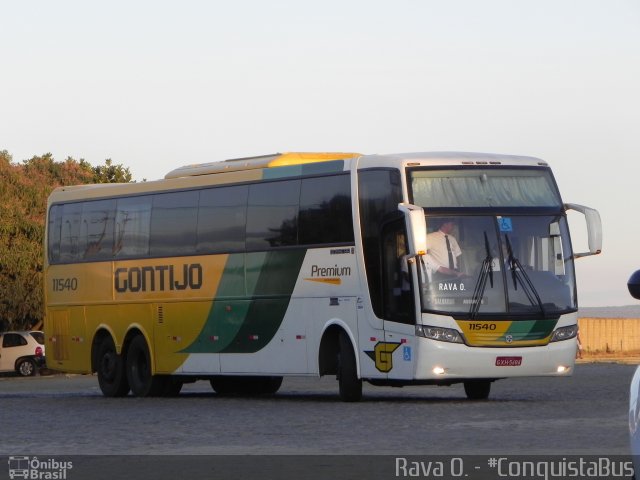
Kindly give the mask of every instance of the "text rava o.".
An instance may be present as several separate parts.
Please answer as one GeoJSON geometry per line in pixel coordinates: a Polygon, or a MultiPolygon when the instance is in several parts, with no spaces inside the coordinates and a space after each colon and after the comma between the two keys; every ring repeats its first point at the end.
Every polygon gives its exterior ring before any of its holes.
{"type": "Polygon", "coordinates": [[[464,466],[462,458],[452,458],[450,462],[436,461],[410,461],[406,458],[400,457],[395,458],[395,477],[410,477],[443,478],[460,477],[464,476],[464,466]]]}
{"type": "Polygon", "coordinates": [[[203,270],[200,264],[195,263],[193,264],[183,264],[181,268],[173,265],[162,265],[138,267],[121,268],[117,268],[114,273],[114,286],[116,291],[120,293],[131,292],[148,292],[163,291],[184,290],[189,289],[196,290],[201,288],[203,283],[203,270]]]}

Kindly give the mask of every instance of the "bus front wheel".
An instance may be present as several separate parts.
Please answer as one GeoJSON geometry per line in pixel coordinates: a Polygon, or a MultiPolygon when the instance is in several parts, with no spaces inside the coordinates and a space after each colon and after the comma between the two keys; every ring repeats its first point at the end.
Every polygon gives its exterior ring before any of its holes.
{"type": "Polygon", "coordinates": [[[150,353],[145,338],[141,335],[137,335],[132,340],[127,351],[126,358],[126,372],[129,385],[133,394],[140,397],[155,396],[161,395],[165,392],[167,379],[167,376],[156,376],[152,375],[150,353]]]}
{"type": "Polygon", "coordinates": [[[97,357],[97,370],[98,382],[103,395],[110,397],[119,397],[126,396],[129,391],[129,386],[124,369],[124,363],[122,357],[117,354],[113,340],[109,335],[102,339],[98,345],[97,357]]]}
{"type": "Polygon", "coordinates": [[[355,355],[351,342],[345,332],[341,332],[339,336],[338,371],[337,377],[339,385],[339,395],[342,400],[348,402],[358,402],[362,397],[362,380],[357,377],[357,367],[355,355]]]}
{"type": "Polygon", "coordinates": [[[469,400],[483,400],[487,399],[490,393],[491,385],[491,381],[487,380],[477,380],[473,381],[468,381],[464,382],[464,387],[466,395],[469,400]]]}

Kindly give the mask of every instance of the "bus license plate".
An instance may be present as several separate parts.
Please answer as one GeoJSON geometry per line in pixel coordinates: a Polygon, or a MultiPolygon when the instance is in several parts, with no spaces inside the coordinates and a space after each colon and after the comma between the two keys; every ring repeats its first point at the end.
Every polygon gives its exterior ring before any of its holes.
{"type": "Polygon", "coordinates": [[[495,365],[500,367],[503,366],[520,366],[522,363],[522,357],[520,356],[516,356],[518,357],[512,356],[514,357],[497,357],[496,360],[495,365]]]}

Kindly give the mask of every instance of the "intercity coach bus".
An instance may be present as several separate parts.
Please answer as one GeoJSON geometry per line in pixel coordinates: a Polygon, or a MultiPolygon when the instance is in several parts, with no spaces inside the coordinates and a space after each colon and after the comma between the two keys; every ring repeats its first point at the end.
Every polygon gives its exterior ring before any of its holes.
{"type": "Polygon", "coordinates": [[[286,376],[336,376],[341,399],[354,402],[362,397],[362,381],[384,386],[463,384],[468,399],[487,399],[492,382],[506,377],[571,375],[576,358],[577,306],[574,259],[601,252],[601,223],[595,209],[563,203],[548,163],[532,157],[450,152],[373,155],[349,153],[287,153],[187,166],[171,171],[162,180],[139,183],[87,185],[57,188],[49,197],[45,251],[46,346],[52,370],[96,374],[105,396],[149,396],[177,394],[184,383],[205,379],[218,394],[273,394],[286,376]],[[570,208],[584,214],[589,251],[577,254],[572,248],[566,214],[570,208]]]}

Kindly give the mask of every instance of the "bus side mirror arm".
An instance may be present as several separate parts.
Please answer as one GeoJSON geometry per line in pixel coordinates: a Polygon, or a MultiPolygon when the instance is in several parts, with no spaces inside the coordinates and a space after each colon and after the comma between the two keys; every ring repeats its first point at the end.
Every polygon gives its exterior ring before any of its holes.
{"type": "Polygon", "coordinates": [[[576,204],[565,204],[565,210],[573,210],[583,214],[587,224],[587,229],[589,252],[577,253],[573,255],[575,259],[587,256],[600,254],[602,250],[602,227],[600,215],[597,210],[584,206],[576,204]]]}

